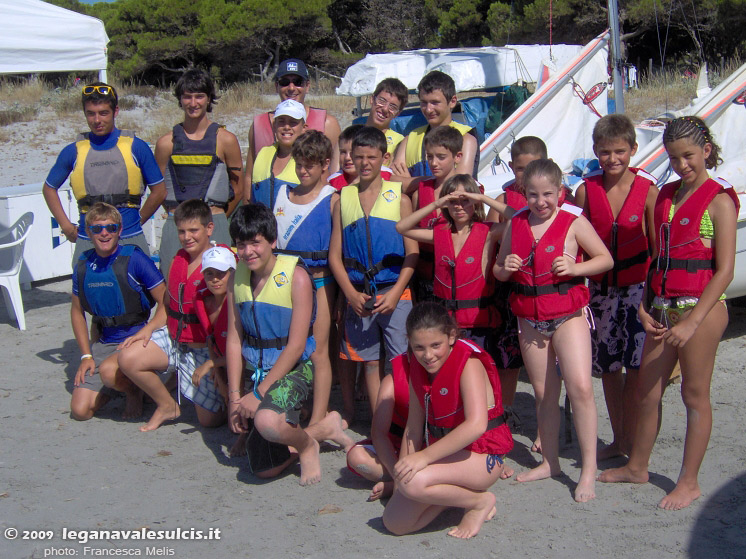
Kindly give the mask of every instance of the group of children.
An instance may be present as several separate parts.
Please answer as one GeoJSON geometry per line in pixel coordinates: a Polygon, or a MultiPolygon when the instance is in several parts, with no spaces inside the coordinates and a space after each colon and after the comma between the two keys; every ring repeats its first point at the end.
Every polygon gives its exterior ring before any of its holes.
{"type": "MultiPolygon", "coordinates": [[[[451,78],[434,71],[419,86],[420,104],[429,124],[402,139],[389,132],[390,122],[406,102],[406,88],[386,79],[375,92],[367,125],[343,131],[339,138],[339,172],[328,176],[334,147],[321,131],[305,130],[306,108],[290,98],[280,103],[274,114],[275,143],[258,152],[247,202],[235,211],[228,229],[236,251],[209,243],[213,227],[210,207],[198,200],[183,201],[173,214],[182,249],[176,253],[165,285],[138,250],[118,247],[116,208],[97,203],[85,218],[94,245],[74,274],[73,327],[84,357],[74,382],[80,388],[90,381],[95,354],[103,384],[126,393],[128,416],[141,413],[143,392],[153,399],[157,408],[142,430],[152,430],[181,414],[165,382],[168,371],[177,371],[178,394],[194,402],[202,426],[228,425],[235,434],[255,430],[265,441],[290,448],[290,454],[259,475],[274,476],[299,458],[302,486],[320,481],[319,441],[329,440],[348,450],[348,467],[375,483],[371,499],[391,495],[382,520],[391,533],[406,534],[423,528],[448,506],[464,507],[464,517],[450,535],[471,538],[496,511],[492,483],[513,473],[503,460],[513,446],[508,423],[520,367],[525,365],[536,397],[540,465],[515,477],[521,483],[559,475],[559,398],[562,379],[572,405],[583,465],[574,500],[582,502],[595,498],[597,421],[591,374],[601,374],[615,440],[598,457],[629,455],[627,466],[601,473],[600,481],[646,482],[648,462],[657,433],[662,392],[677,360],[681,363],[683,399],[688,411],[684,463],[676,488],[659,503],[663,509],[682,509],[699,495],[697,476],[711,430],[709,388],[717,346],[728,320],[722,295],[733,274],[737,199],[728,185],[710,178],[707,171],[717,163],[717,146],[703,122],[690,116],[673,120],[665,130],[664,143],[679,180],[658,192],[652,177],[628,165],[636,149],[634,127],[626,117],[611,114],[597,123],[592,136],[601,171],[586,176],[573,197],[562,185],[562,173],[539,138],[520,138],[510,152],[515,179],[495,201],[472,179],[476,141],[449,117],[456,100],[451,78]],[[343,431],[350,422],[358,362],[372,412],[371,440],[356,444],[343,431]],[[105,274],[114,278],[122,297],[81,298],[82,283],[100,285],[105,274]],[[338,372],[345,400],[344,414],[328,410],[333,369],[338,372]],[[103,327],[100,341],[88,348],[84,309],[103,327]],[[314,393],[307,427],[302,427],[303,404],[314,393]]],[[[107,394],[74,391],[73,414],[80,419],[90,418],[107,394]]]]}

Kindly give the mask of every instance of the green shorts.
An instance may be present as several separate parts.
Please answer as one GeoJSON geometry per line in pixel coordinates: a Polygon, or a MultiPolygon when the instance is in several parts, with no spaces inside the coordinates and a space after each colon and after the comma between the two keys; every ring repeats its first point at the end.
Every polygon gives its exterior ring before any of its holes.
{"type": "Polygon", "coordinates": [[[270,386],[261,401],[258,410],[266,409],[286,416],[286,422],[295,425],[299,424],[302,405],[308,397],[313,381],[313,369],[310,359],[299,364],[297,368],[289,372],[270,386]]]}

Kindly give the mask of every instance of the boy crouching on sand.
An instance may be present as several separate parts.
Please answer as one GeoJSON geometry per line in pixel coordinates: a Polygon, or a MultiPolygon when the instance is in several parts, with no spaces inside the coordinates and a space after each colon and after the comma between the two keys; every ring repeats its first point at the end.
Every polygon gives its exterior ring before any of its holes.
{"type": "MultiPolygon", "coordinates": [[[[277,224],[272,211],[262,204],[248,204],[238,209],[230,225],[231,235],[236,244],[239,259],[234,282],[228,293],[228,323],[227,354],[229,425],[235,433],[245,432],[250,418],[254,419],[254,428],[268,441],[293,447],[298,452],[301,468],[300,485],[308,485],[320,482],[319,440],[331,440],[347,449],[353,442],[342,432],[341,417],[337,412],[331,412],[322,420],[304,430],[300,425],[300,411],[313,382],[313,369],[309,358],[317,346],[311,332],[316,307],[313,281],[299,257],[272,253],[276,246],[277,224]],[[242,396],[243,357],[253,373],[254,390],[242,396]]],[[[285,465],[291,464],[292,456],[285,465]]]]}
{"type": "Polygon", "coordinates": [[[71,401],[71,413],[73,418],[80,421],[90,419],[98,409],[108,401],[112,389],[124,392],[127,399],[123,415],[125,419],[139,417],[142,411],[142,397],[138,388],[123,375],[117,364],[117,350],[119,343],[142,328],[148,319],[154,302],[162,300],[165,289],[164,279],[149,257],[134,245],[121,246],[119,242],[122,226],[122,217],[116,207],[100,202],[92,205],[85,218],[85,226],[94,247],[83,253],[77,262],[72,277],[72,294],[71,319],[73,331],[81,353],[81,360],[74,381],[74,388],[71,401]],[[85,313],[92,314],[95,339],[89,339],[85,313]]]}
{"type": "Polygon", "coordinates": [[[164,304],[159,306],[152,320],[137,334],[126,339],[120,346],[119,365],[126,376],[154,400],[157,406],[153,415],[141,431],[155,430],[165,421],[174,420],[180,416],[180,408],[161,380],[169,371],[177,371],[180,394],[195,403],[198,420],[202,426],[215,427],[225,422],[224,401],[209,375],[204,376],[196,388],[192,383],[192,376],[196,369],[208,359],[207,336],[194,310],[194,304],[197,288],[202,281],[202,254],[211,247],[210,238],[213,230],[212,213],[205,201],[193,199],[181,203],[173,214],[182,248],[177,253],[169,269],[168,290],[164,304]]]}

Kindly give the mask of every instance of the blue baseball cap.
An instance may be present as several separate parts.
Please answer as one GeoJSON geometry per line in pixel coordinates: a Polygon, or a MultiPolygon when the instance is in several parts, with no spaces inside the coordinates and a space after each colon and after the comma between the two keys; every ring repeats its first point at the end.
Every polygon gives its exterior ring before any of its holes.
{"type": "Polygon", "coordinates": [[[305,80],[309,80],[309,75],[308,70],[304,62],[298,59],[288,59],[281,62],[275,76],[275,81],[286,75],[297,75],[305,80]]]}

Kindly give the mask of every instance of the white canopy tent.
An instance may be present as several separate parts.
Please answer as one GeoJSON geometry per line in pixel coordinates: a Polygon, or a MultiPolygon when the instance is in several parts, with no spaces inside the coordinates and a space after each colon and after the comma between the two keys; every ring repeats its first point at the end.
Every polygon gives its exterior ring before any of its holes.
{"type": "Polygon", "coordinates": [[[0,74],[9,74],[98,70],[101,81],[106,81],[107,56],[106,47],[109,40],[101,20],[52,5],[40,0],[0,0],[0,74]]]}

